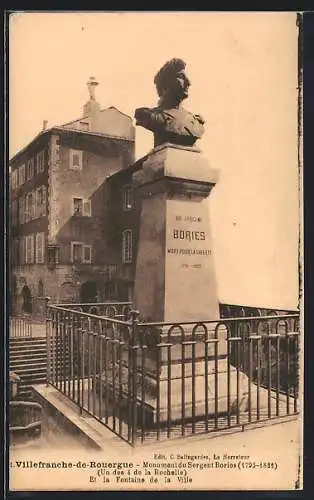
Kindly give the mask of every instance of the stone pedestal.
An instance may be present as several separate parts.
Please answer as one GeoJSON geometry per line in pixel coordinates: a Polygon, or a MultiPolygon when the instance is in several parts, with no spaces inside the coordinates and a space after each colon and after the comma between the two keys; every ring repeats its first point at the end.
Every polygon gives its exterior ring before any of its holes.
{"type": "Polygon", "coordinates": [[[142,169],[134,174],[133,181],[142,200],[142,208],[136,268],[134,296],[134,305],[140,312],[141,317],[148,321],[163,322],[199,321],[219,318],[219,309],[213,255],[212,240],[209,216],[208,196],[218,180],[218,171],[210,168],[207,161],[197,149],[169,145],[164,145],[154,149],[143,163],[142,169]]]}
{"type": "MultiPolygon", "coordinates": [[[[218,179],[218,171],[211,168],[198,149],[167,144],[154,149],[143,162],[142,169],[133,174],[133,182],[142,201],[142,205],[135,280],[134,305],[143,320],[150,322],[180,323],[192,321],[219,320],[219,308],[215,272],[208,198],[218,179]]],[[[157,420],[157,398],[159,402],[159,422],[167,421],[170,411],[172,420],[179,420],[182,413],[182,373],[184,373],[184,413],[186,419],[191,416],[194,401],[194,417],[205,415],[206,387],[208,387],[208,412],[214,413],[216,396],[218,413],[227,411],[229,389],[229,408],[235,408],[235,403],[243,402],[243,396],[247,391],[247,378],[242,373],[238,380],[235,368],[227,366],[227,352],[226,331],[218,331],[219,344],[217,350],[217,374],[215,374],[215,360],[214,344],[208,344],[208,382],[205,386],[205,335],[195,335],[194,360],[190,346],[185,346],[185,354],[182,358],[182,331],[174,330],[169,339],[168,327],[160,327],[154,342],[170,342],[172,346],[169,353],[166,348],[152,348],[146,360],[145,405],[147,409],[147,421],[153,423],[157,420]],[[215,381],[219,392],[215,395],[215,381]],[[236,389],[240,383],[240,390],[238,394],[236,389]],[[192,396],[192,385],[194,389],[194,400],[192,396]]],[[[184,341],[192,340],[191,326],[185,325],[183,329],[184,341]]],[[[141,355],[137,364],[141,365],[141,355]]],[[[139,390],[138,399],[142,399],[139,390]]],[[[214,337],[213,332],[208,337],[214,337]]]]}
{"type": "Polygon", "coordinates": [[[141,169],[134,173],[133,182],[142,203],[135,279],[134,306],[139,311],[141,320],[152,323],[168,323],[168,325],[139,326],[139,332],[133,342],[138,348],[133,351],[132,370],[129,357],[124,359],[125,372],[122,376],[126,397],[122,405],[129,402],[129,379],[134,377],[139,423],[145,418],[145,425],[193,418],[201,418],[214,412],[223,413],[245,406],[248,388],[247,377],[228,364],[227,353],[226,329],[221,326],[215,334],[215,327],[219,318],[219,309],[213,255],[213,249],[209,213],[208,196],[218,180],[218,172],[210,167],[198,149],[167,144],[154,149],[144,160],[141,169]],[[213,324],[207,326],[209,331],[202,327],[193,333],[193,322],[213,320],[213,324]],[[179,328],[176,326],[169,334],[169,324],[192,322],[179,328]],[[211,337],[219,340],[217,344],[207,342],[211,337]]]}

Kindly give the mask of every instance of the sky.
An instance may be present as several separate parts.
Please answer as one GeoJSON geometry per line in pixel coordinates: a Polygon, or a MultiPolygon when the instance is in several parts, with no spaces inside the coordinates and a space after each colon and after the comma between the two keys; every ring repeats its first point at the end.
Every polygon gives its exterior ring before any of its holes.
{"type": "MultiPolygon", "coordinates": [[[[11,15],[9,30],[9,144],[10,158],[41,131],[43,120],[48,120],[48,127],[62,124],[79,117],[88,98],[86,83],[91,75],[100,82],[95,94],[102,107],[115,106],[133,118],[136,107],[157,105],[157,96],[153,78],[158,69],[171,57],[180,57],[187,62],[186,71],[191,81],[190,96],[184,103],[185,108],[204,117],[206,132],[198,144],[212,167],[220,170],[220,179],[210,196],[209,204],[214,236],[213,240],[219,298],[221,302],[294,309],[298,306],[299,289],[298,266],[299,200],[297,108],[297,30],[295,13],[143,13],[89,13],[85,12],[55,13],[16,13],[11,15]]],[[[136,157],[141,157],[152,148],[152,133],[136,127],[136,157]]]]}

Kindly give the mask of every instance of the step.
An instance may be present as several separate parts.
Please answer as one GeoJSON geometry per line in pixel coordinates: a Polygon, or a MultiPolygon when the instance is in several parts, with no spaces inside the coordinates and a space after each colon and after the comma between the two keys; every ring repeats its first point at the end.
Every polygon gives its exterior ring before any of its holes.
{"type": "Polygon", "coordinates": [[[41,358],[43,359],[34,359],[24,360],[22,359],[10,360],[9,367],[10,367],[10,371],[15,371],[15,369],[24,368],[22,369],[27,369],[27,367],[38,366],[47,366],[47,363],[45,358],[41,358]]]}
{"type": "Polygon", "coordinates": [[[47,357],[47,352],[44,350],[37,351],[31,352],[25,351],[27,352],[21,351],[16,352],[11,352],[9,357],[10,361],[14,361],[17,359],[25,360],[32,359],[46,359],[47,357]]]}
{"type": "Polygon", "coordinates": [[[21,386],[26,384],[29,385],[34,383],[41,379],[46,380],[47,374],[46,376],[46,371],[44,371],[42,372],[34,373],[30,374],[22,373],[24,374],[19,374],[21,381],[20,379],[19,385],[21,385],[21,386]]]}
{"type": "Polygon", "coordinates": [[[29,346],[30,347],[34,345],[39,345],[43,346],[47,345],[47,343],[44,339],[44,341],[42,341],[39,339],[34,339],[27,341],[24,340],[11,342],[10,341],[9,346],[10,348],[15,347],[29,346]]]}
{"type": "Polygon", "coordinates": [[[43,352],[47,350],[45,345],[41,344],[34,344],[32,345],[25,345],[27,346],[20,345],[14,346],[10,346],[9,351],[11,353],[21,352],[25,352],[25,353],[29,351],[35,352],[39,352],[41,351],[43,352]]]}
{"type": "Polygon", "coordinates": [[[37,380],[33,382],[28,382],[30,383],[25,384],[19,388],[19,394],[21,394],[27,392],[31,392],[31,389],[33,385],[41,384],[41,383],[45,384],[46,383],[46,379],[43,378],[43,379],[37,381],[37,380]]]}
{"type": "Polygon", "coordinates": [[[15,354],[19,352],[22,352],[26,354],[29,354],[29,352],[38,353],[42,353],[47,352],[47,349],[45,345],[39,345],[35,346],[26,346],[28,347],[20,346],[15,346],[9,350],[11,354],[15,354]]]}
{"type": "Polygon", "coordinates": [[[19,393],[22,391],[28,390],[34,385],[41,383],[46,383],[46,377],[42,377],[41,379],[37,379],[33,381],[34,380],[28,381],[22,381],[19,385],[19,393]]]}
{"type": "Polygon", "coordinates": [[[21,337],[15,336],[17,337],[10,337],[9,340],[13,342],[28,341],[34,340],[38,340],[45,341],[46,339],[46,337],[32,335],[32,336],[21,337]]]}
{"type": "Polygon", "coordinates": [[[16,372],[23,371],[30,371],[38,369],[46,368],[47,364],[45,360],[34,362],[30,359],[29,362],[24,363],[19,362],[13,363],[10,362],[10,369],[16,372]]]}
{"type": "Polygon", "coordinates": [[[32,350],[35,349],[47,349],[47,347],[45,343],[37,343],[35,344],[14,344],[9,346],[9,350],[11,351],[22,350],[26,351],[32,349],[32,350]]]}
{"type": "MultiPolygon", "coordinates": [[[[32,397],[32,385],[27,385],[20,389],[18,394],[16,398],[18,400],[24,400],[32,397]]],[[[41,382],[43,385],[47,381],[43,380],[45,381],[41,382]]],[[[35,385],[37,384],[32,384],[35,385]]]]}
{"type": "Polygon", "coordinates": [[[46,364],[42,364],[41,366],[36,367],[36,365],[31,365],[30,367],[26,367],[23,365],[19,367],[14,367],[14,372],[19,375],[21,374],[23,375],[30,376],[34,373],[40,373],[46,370],[46,364]]]}
{"type": "Polygon", "coordinates": [[[38,344],[46,344],[47,342],[48,341],[44,338],[46,337],[30,337],[26,338],[25,337],[21,338],[14,338],[9,339],[9,343],[10,347],[16,345],[32,345],[37,343],[38,344]]]}
{"type": "Polygon", "coordinates": [[[19,362],[28,362],[33,360],[34,362],[39,361],[47,360],[47,353],[45,352],[38,352],[40,353],[34,352],[36,353],[16,353],[14,354],[10,353],[9,358],[9,364],[19,362]]]}

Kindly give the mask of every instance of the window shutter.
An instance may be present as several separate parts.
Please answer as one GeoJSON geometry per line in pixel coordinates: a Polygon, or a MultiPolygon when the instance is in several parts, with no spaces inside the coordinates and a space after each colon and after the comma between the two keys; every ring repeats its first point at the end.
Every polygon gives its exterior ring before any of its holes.
{"type": "Polygon", "coordinates": [[[46,209],[47,191],[46,186],[42,186],[42,206],[41,215],[45,216],[46,214],[46,209]]]}
{"type": "Polygon", "coordinates": [[[132,230],[127,229],[123,232],[122,237],[122,262],[125,263],[131,263],[132,261],[132,230]]]}
{"type": "Polygon", "coordinates": [[[41,153],[41,167],[40,171],[43,172],[44,172],[45,156],[45,150],[42,150],[41,153]]]}
{"type": "Polygon", "coordinates": [[[40,264],[44,262],[44,233],[37,233],[36,236],[36,263],[40,264]]]}
{"type": "Polygon", "coordinates": [[[30,263],[30,237],[28,236],[26,236],[25,244],[26,248],[26,262],[27,264],[30,263]]]}
{"type": "Polygon", "coordinates": [[[34,261],[34,235],[30,235],[30,263],[33,263],[34,261]]]}
{"type": "Polygon", "coordinates": [[[35,251],[35,262],[38,263],[39,263],[39,245],[40,233],[38,233],[36,234],[35,251]]]}
{"type": "Polygon", "coordinates": [[[45,234],[43,233],[41,233],[41,263],[44,263],[45,259],[45,234]]]}
{"type": "Polygon", "coordinates": [[[37,218],[41,216],[41,212],[40,197],[40,189],[42,188],[37,188],[36,191],[36,202],[35,217],[37,218]]]}
{"type": "Polygon", "coordinates": [[[28,252],[29,244],[29,238],[27,235],[25,238],[25,263],[27,264],[29,260],[29,250],[28,252]]]}
{"type": "Polygon", "coordinates": [[[24,194],[21,198],[21,222],[23,225],[26,221],[27,216],[26,215],[26,198],[24,194]]]}
{"type": "Polygon", "coordinates": [[[83,261],[86,263],[91,263],[91,246],[89,245],[84,245],[83,248],[83,261]]]}
{"type": "Polygon", "coordinates": [[[91,202],[90,200],[86,200],[85,202],[84,200],[83,207],[83,215],[86,216],[91,216],[91,202]]]}
{"type": "Polygon", "coordinates": [[[32,193],[32,219],[35,219],[36,217],[36,188],[32,193]]]}

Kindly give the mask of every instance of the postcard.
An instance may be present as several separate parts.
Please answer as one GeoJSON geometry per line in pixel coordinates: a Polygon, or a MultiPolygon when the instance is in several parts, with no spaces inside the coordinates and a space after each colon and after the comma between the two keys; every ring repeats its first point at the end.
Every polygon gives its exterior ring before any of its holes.
{"type": "Polygon", "coordinates": [[[9,42],[9,224],[10,319],[7,340],[9,360],[9,490],[14,491],[199,490],[294,490],[303,488],[302,462],[303,432],[302,235],[302,81],[298,58],[299,14],[292,12],[34,12],[12,12],[8,20],[9,42]]]}

